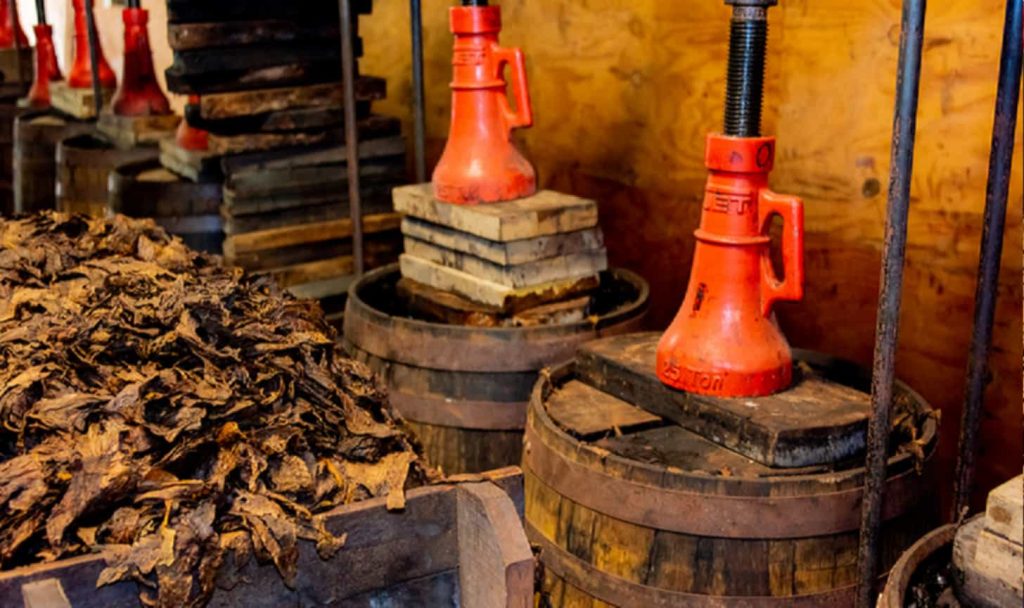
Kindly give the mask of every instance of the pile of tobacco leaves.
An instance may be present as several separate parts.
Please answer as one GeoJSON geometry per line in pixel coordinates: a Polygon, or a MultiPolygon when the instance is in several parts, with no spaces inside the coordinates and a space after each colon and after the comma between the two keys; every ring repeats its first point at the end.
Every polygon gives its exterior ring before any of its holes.
{"type": "Polygon", "coordinates": [[[144,605],[202,606],[214,591],[218,571],[224,562],[272,561],[287,584],[295,580],[299,538],[312,540],[325,560],[345,543],[326,529],[323,514],[336,506],[385,495],[389,508],[402,508],[405,488],[428,483],[430,476],[408,435],[397,425],[368,369],[340,355],[318,305],[287,297],[272,281],[219,265],[213,258],[191,251],[150,222],[117,217],[106,221],[49,213],[0,223],[0,569],[104,550],[108,565],[97,584],[133,579],[140,584],[144,605]]]}

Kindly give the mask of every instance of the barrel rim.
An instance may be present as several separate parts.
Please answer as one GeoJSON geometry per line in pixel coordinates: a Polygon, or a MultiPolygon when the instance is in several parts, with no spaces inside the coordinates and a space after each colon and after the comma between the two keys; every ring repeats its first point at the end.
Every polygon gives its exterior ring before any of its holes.
{"type": "MultiPolygon", "coordinates": [[[[798,485],[821,480],[825,476],[834,485],[855,480],[864,475],[865,467],[861,466],[829,472],[749,478],[700,476],[679,469],[632,460],[577,439],[568,434],[546,412],[546,399],[554,384],[562,382],[572,375],[572,361],[542,371],[530,399],[530,415],[527,422],[528,430],[536,425],[535,420],[539,420],[545,430],[567,449],[559,451],[566,454],[588,451],[593,457],[615,462],[621,466],[636,468],[652,473],[697,481],[713,481],[740,489],[746,485],[764,486],[757,493],[730,493],[729,496],[765,496],[762,490],[787,485],[798,485]]],[[[937,424],[934,418],[928,418],[923,425],[923,433],[925,460],[930,460],[936,451],[938,439],[937,424]]],[[[900,452],[887,459],[887,468],[899,473],[913,467],[913,455],[907,452],[900,452]]],[[[918,393],[901,380],[895,380],[895,389],[933,412],[931,405],[918,393]]],[[[813,357],[834,360],[846,365],[856,365],[844,359],[801,349],[793,349],[794,358],[801,359],[806,353],[813,357]]]]}
{"type": "Polygon", "coordinates": [[[583,336],[588,340],[601,336],[633,330],[643,319],[649,307],[649,285],[643,278],[629,270],[617,268],[606,271],[637,288],[638,294],[634,300],[593,321],[587,319],[571,323],[513,328],[485,328],[439,323],[390,315],[373,307],[360,295],[367,286],[400,274],[399,264],[390,264],[365,274],[349,287],[345,318],[345,334],[354,344],[376,356],[420,367],[453,371],[493,372],[498,371],[536,371],[549,364],[572,356],[581,339],[572,340],[572,336],[583,336]],[[494,357],[496,349],[501,351],[501,357],[494,357]]]}
{"type": "Polygon", "coordinates": [[[951,523],[942,526],[926,534],[905,550],[890,570],[889,576],[883,590],[878,599],[878,608],[902,608],[904,597],[911,579],[921,564],[936,552],[954,541],[959,525],[955,523],[951,523]]]}

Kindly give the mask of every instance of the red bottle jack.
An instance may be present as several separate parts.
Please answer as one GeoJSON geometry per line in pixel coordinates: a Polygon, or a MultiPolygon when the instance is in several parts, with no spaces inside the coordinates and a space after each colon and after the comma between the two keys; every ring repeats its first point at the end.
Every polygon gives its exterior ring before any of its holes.
{"type": "MultiPolygon", "coordinates": [[[[183,118],[180,122],[177,130],[175,140],[177,145],[184,150],[197,151],[205,151],[209,149],[208,132],[194,127],[189,124],[187,119],[183,118]]],[[[188,101],[189,105],[197,105],[200,98],[196,95],[190,95],[188,101]]]]}
{"type": "Polygon", "coordinates": [[[52,27],[47,24],[38,24],[33,27],[36,36],[35,59],[35,69],[34,80],[27,97],[30,107],[43,108],[50,106],[50,82],[63,79],[58,63],[52,37],[52,27]]]}
{"type": "Polygon", "coordinates": [[[451,127],[447,144],[432,178],[436,199],[456,204],[473,204],[503,201],[529,196],[536,191],[535,170],[512,143],[510,137],[513,129],[531,126],[533,121],[523,54],[519,48],[503,48],[498,45],[501,22],[500,6],[462,6],[450,8],[450,25],[454,36],[451,127]],[[503,73],[506,66],[510,67],[516,109],[512,110],[506,92],[507,85],[503,73]]]}
{"type": "Polygon", "coordinates": [[[140,8],[125,8],[122,13],[125,45],[124,66],[121,84],[112,101],[113,113],[122,116],[135,116],[166,115],[171,113],[170,104],[156,80],[147,29],[148,19],[148,11],[140,8]]]}
{"type": "Polygon", "coordinates": [[[15,0],[0,0],[0,49],[11,49],[16,47],[27,48],[29,43],[27,38],[19,22],[15,18],[15,11],[12,5],[15,0]],[[15,36],[17,36],[17,46],[15,43],[15,36]]]}
{"type": "MultiPolygon", "coordinates": [[[[75,33],[74,38],[74,57],[68,77],[68,83],[70,87],[78,89],[92,88],[92,71],[90,65],[87,22],[85,12],[85,0],[73,0],[75,33]]],[[[100,85],[105,89],[112,89],[117,86],[116,77],[106,60],[101,47],[98,43],[98,68],[100,85]]]]}
{"type": "Polygon", "coordinates": [[[766,8],[776,0],[726,0],[744,10],[734,11],[730,56],[729,91],[726,101],[726,135],[712,134],[707,139],[706,164],[710,174],[705,191],[700,228],[695,233],[697,243],[687,292],[679,313],[658,344],[657,373],[662,383],[688,392],[725,397],[751,397],[771,394],[787,388],[792,382],[792,353],[771,311],[775,302],[802,299],[804,275],[803,250],[804,219],[802,202],[798,197],[778,195],[768,189],[767,180],[774,163],[775,138],[759,136],[766,31],[766,8]],[[783,243],[784,279],[777,278],[769,257],[769,229],[772,216],[780,216],[784,223],[783,243]]]}

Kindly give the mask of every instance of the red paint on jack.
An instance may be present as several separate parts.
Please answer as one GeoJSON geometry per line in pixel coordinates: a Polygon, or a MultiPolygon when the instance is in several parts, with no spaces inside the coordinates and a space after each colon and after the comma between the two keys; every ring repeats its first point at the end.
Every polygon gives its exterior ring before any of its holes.
{"type": "Polygon", "coordinates": [[[52,26],[45,24],[38,24],[33,27],[36,36],[34,80],[27,97],[30,106],[36,108],[45,108],[50,106],[50,82],[63,79],[57,60],[52,37],[52,26]]]}
{"type": "MultiPolygon", "coordinates": [[[[84,0],[73,0],[75,34],[74,39],[74,56],[68,79],[69,86],[78,89],[92,88],[92,72],[90,64],[87,21],[86,20],[84,0]]],[[[98,44],[98,69],[100,85],[105,89],[114,89],[117,84],[116,77],[106,60],[102,50],[102,46],[98,44]]]]}
{"type": "Polygon", "coordinates": [[[125,44],[124,67],[121,85],[112,101],[113,113],[122,116],[135,116],[166,115],[171,113],[169,101],[160,88],[155,76],[147,29],[148,19],[148,11],[144,9],[125,8],[122,13],[125,44]]]}
{"type": "Polygon", "coordinates": [[[16,0],[0,0],[0,49],[12,49],[19,45],[22,48],[27,48],[29,43],[25,33],[22,28],[19,22],[15,21],[15,14],[12,8],[12,3],[16,0]],[[15,36],[17,36],[18,45],[15,45],[15,36]]]}
{"type": "Polygon", "coordinates": [[[689,285],[682,307],[657,347],[657,375],[664,384],[687,392],[726,397],[749,397],[769,395],[787,388],[792,383],[792,354],[788,343],[778,327],[771,310],[776,302],[801,300],[803,296],[804,268],[803,249],[804,219],[802,199],[770,192],[766,182],[774,161],[774,137],[743,138],[712,134],[707,140],[706,165],[710,173],[705,192],[700,228],[695,233],[697,241],[689,285]],[[784,222],[783,253],[785,278],[781,280],[776,276],[769,257],[769,229],[772,216],[780,216],[784,222]]]}
{"type": "MultiPolygon", "coordinates": [[[[207,131],[193,127],[189,124],[187,119],[183,118],[180,122],[176,134],[176,144],[183,149],[193,151],[205,151],[209,149],[208,135],[207,131]]],[[[190,95],[188,99],[188,105],[198,105],[200,101],[199,95],[190,95]]]]}
{"type": "Polygon", "coordinates": [[[498,41],[501,25],[500,6],[481,7],[454,7],[450,9],[450,26],[454,35],[451,129],[444,152],[433,174],[433,185],[436,198],[450,203],[466,205],[504,201],[528,196],[536,192],[535,170],[510,141],[513,129],[532,126],[533,120],[523,53],[519,48],[500,48],[498,41]],[[503,75],[506,65],[511,69],[511,81],[516,110],[512,109],[506,92],[507,84],[503,75]]]}

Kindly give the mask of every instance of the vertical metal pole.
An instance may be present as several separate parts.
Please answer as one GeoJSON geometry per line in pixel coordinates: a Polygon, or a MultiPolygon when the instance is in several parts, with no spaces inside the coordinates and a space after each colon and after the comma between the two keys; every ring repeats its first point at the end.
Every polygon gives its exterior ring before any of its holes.
{"type": "Polygon", "coordinates": [[[11,11],[13,40],[16,52],[19,85],[26,86],[27,81],[25,74],[24,64],[22,60],[22,49],[21,42],[17,34],[20,28],[20,18],[18,10],[17,0],[11,0],[11,11]]]}
{"type": "Polygon", "coordinates": [[[412,49],[412,83],[413,105],[414,139],[415,169],[416,183],[423,183],[427,181],[426,172],[425,145],[425,94],[423,72],[422,12],[421,7],[421,0],[410,0],[411,43],[412,49]]]}
{"type": "Polygon", "coordinates": [[[991,346],[1008,196],[1011,176],[1018,103],[1021,85],[1022,55],[1022,15],[1024,4],[1019,0],[1007,0],[987,185],[983,232],[976,290],[974,327],[969,353],[966,390],[961,423],[952,520],[957,522],[969,509],[974,477],[978,430],[989,376],[988,362],[991,346]]]}
{"type": "Polygon", "coordinates": [[[339,0],[341,25],[341,46],[344,98],[344,112],[349,209],[352,226],[354,273],[357,278],[364,273],[364,258],[362,212],[360,193],[358,141],[358,130],[356,118],[355,81],[355,61],[353,49],[352,15],[351,11],[350,0],[339,0]]]}
{"type": "Polygon", "coordinates": [[[878,546],[891,417],[891,412],[907,232],[907,223],[915,141],[921,58],[926,0],[903,0],[895,112],[893,126],[888,206],[875,343],[872,383],[872,415],[868,426],[865,481],[858,555],[858,607],[863,608],[874,607],[878,568],[878,546]]]}
{"type": "Polygon", "coordinates": [[[36,0],[37,16],[37,23],[41,25],[47,24],[46,18],[45,5],[45,0],[36,0]]]}
{"type": "Polygon", "coordinates": [[[99,118],[104,102],[98,70],[99,65],[98,36],[93,9],[93,0],[85,0],[84,6],[86,14],[87,34],[87,40],[89,48],[92,87],[93,89],[96,118],[99,118]]]}

